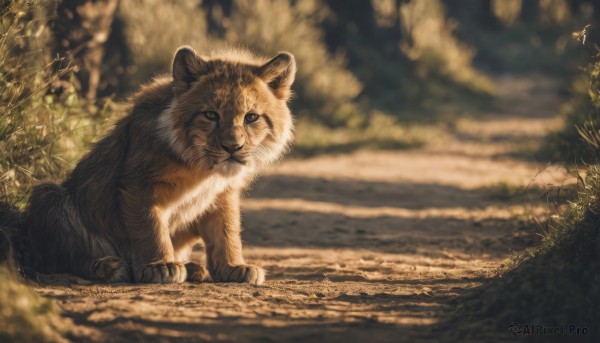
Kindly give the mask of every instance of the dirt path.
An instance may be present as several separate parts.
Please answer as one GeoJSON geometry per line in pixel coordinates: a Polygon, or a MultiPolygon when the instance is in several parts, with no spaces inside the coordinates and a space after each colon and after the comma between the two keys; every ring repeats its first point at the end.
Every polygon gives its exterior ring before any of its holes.
{"type": "MultiPolygon", "coordinates": [[[[537,237],[527,221],[532,212],[544,210],[527,201],[501,200],[504,190],[527,185],[544,166],[510,157],[529,148],[559,122],[552,117],[560,102],[553,84],[539,77],[519,78],[506,77],[499,80],[499,111],[456,123],[452,140],[417,150],[390,152],[365,152],[300,160],[289,160],[271,169],[256,185],[244,202],[245,252],[246,259],[264,266],[270,274],[264,286],[229,284],[132,285],[91,285],[75,278],[53,277],[37,289],[39,293],[56,299],[65,316],[73,318],[75,335],[78,339],[104,341],[166,341],[311,342],[320,340],[350,342],[427,341],[435,337],[432,329],[451,300],[489,277],[511,251],[532,243],[537,237]]],[[[552,167],[539,174],[534,184],[563,183],[566,174],[559,167],[552,167]]]]}

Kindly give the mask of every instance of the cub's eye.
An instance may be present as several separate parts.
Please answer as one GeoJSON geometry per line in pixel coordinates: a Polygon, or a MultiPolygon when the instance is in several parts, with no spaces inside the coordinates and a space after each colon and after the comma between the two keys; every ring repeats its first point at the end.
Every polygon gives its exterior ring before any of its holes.
{"type": "Polygon", "coordinates": [[[212,121],[216,121],[219,120],[219,114],[213,111],[206,111],[202,112],[206,118],[212,121]]]}
{"type": "Polygon", "coordinates": [[[259,115],[258,114],[249,112],[249,113],[246,114],[244,119],[246,123],[252,123],[258,120],[259,119],[259,115]]]}

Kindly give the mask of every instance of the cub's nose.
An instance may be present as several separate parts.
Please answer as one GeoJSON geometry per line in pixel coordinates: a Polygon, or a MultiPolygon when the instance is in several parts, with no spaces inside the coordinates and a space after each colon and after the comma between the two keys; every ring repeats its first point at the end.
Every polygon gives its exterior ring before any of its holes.
{"type": "Polygon", "coordinates": [[[234,143],[235,144],[231,144],[227,145],[221,144],[221,147],[226,151],[231,154],[232,154],[242,149],[243,145],[244,144],[240,144],[234,143]]]}

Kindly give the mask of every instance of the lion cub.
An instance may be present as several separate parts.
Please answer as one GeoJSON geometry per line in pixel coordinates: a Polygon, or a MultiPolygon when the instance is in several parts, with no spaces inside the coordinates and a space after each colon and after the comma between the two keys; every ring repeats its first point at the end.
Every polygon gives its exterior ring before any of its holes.
{"type": "Polygon", "coordinates": [[[261,284],[264,280],[264,269],[245,263],[240,235],[240,192],[261,168],[280,157],[292,139],[292,116],[286,103],[290,96],[296,70],[294,57],[286,51],[267,61],[235,53],[201,57],[190,47],[182,47],[176,52],[172,67],[172,77],[157,79],[134,95],[128,115],[117,123],[113,131],[95,145],[90,153],[85,156],[62,185],[43,184],[35,188],[24,216],[24,224],[37,257],[34,269],[47,273],[71,273],[89,279],[105,282],[133,282],[175,283],[205,280],[210,275],[213,281],[261,284]],[[201,239],[205,242],[208,269],[196,262],[189,262],[192,246],[201,239]]]}

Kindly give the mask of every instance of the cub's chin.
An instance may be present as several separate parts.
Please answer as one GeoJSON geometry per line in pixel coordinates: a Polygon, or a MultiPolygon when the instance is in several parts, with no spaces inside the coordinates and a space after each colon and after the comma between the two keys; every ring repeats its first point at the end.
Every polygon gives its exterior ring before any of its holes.
{"type": "Polygon", "coordinates": [[[231,177],[235,176],[239,174],[243,171],[248,168],[247,162],[243,162],[230,158],[216,164],[215,167],[215,171],[220,174],[226,177],[231,177]]]}

